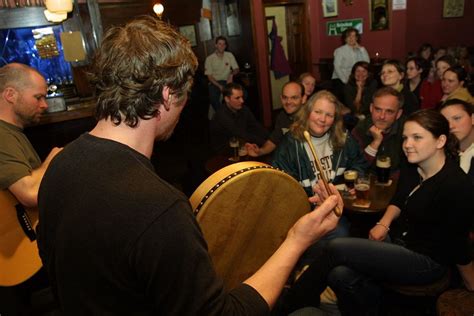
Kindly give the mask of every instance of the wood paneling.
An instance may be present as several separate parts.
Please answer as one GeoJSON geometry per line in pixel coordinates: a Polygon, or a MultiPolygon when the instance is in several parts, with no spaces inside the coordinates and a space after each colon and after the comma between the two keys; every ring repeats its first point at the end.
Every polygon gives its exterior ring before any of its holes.
{"type": "Polygon", "coordinates": [[[44,7],[26,7],[24,8],[4,9],[0,9],[0,29],[15,28],[33,27],[38,26],[49,25],[53,25],[53,23],[48,22],[45,17],[43,13],[45,9],[44,7]]]}

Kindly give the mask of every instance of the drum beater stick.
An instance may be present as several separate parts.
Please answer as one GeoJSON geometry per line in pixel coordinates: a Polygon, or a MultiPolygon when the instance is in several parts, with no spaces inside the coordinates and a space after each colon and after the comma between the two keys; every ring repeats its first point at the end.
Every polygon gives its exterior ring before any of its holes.
{"type": "MultiPolygon", "coordinates": [[[[328,181],[325,176],[324,171],[317,156],[316,152],[311,140],[311,137],[308,131],[304,131],[304,136],[311,150],[314,159],[316,164],[316,166],[321,177],[320,181],[322,181],[325,188],[328,193],[329,194],[330,194],[330,190],[329,188],[328,181]]],[[[342,211],[339,206],[335,206],[334,212],[339,218],[342,214],[342,211]]]]}

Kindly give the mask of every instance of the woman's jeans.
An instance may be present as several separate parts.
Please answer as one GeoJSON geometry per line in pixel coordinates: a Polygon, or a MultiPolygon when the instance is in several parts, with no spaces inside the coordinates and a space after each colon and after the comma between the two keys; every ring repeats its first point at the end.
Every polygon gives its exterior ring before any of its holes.
{"type": "Polygon", "coordinates": [[[342,313],[350,315],[367,314],[375,314],[381,299],[382,292],[380,283],[388,283],[406,285],[420,285],[432,283],[442,278],[447,271],[446,267],[437,263],[427,256],[415,252],[395,244],[358,238],[338,238],[325,243],[320,243],[316,250],[315,260],[294,285],[284,298],[283,303],[288,313],[304,306],[318,306],[320,293],[328,286],[336,293],[339,307],[342,313]]]}

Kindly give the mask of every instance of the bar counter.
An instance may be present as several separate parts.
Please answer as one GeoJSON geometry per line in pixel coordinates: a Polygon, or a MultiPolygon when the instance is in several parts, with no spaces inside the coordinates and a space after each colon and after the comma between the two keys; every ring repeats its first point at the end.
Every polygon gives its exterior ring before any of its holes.
{"type": "Polygon", "coordinates": [[[41,118],[39,123],[36,125],[43,125],[61,122],[78,119],[90,117],[94,116],[94,113],[96,105],[96,98],[91,98],[89,99],[82,100],[77,103],[73,103],[66,106],[68,110],[50,113],[44,113],[41,118]]]}
{"type": "Polygon", "coordinates": [[[91,97],[81,99],[67,100],[66,104],[68,109],[67,111],[61,111],[50,113],[44,113],[41,118],[39,123],[26,128],[25,133],[42,160],[47,156],[53,147],[63,147],[84,133],[89,131],[95,126],[96,122],[94,115],[96,104],[96,99],[91,97]]]}

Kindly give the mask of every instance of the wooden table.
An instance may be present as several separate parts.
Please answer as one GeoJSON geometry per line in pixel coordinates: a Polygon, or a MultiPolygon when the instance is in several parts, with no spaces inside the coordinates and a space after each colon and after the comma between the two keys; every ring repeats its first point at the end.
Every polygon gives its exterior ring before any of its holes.
{"type": "Polygon", "coordinates": [[[354,206],[353,203],[356,199],[349,199],[344,197],[344,208],[351,212],[370,213],[375,213],[384,212],[388,205],[396,190],[397,183],[397,179],[391,179],[391,183],[389,186],[376,184],[376,177],[371,175],[371,183],[369,195],[369,198],[371,202],[370,206],[365,208],[354,206]]]}
{"type": "Polygon", "coordinates": [[[369,198],[371,202],[370,206],[365,208],[357,207],[353,205],[354,200],[343,197],[344,205],[344,214],[348,217],[351,222],[351,235],[355,237],[367,238],[369,231],[383,215],[391,199],[395,193],[397,185],[397,179],[391,179],[392,183],[388,186],[379,185],[375,183],[376,176],[371,176],[371,185],[369,194],[369,198]]]}

